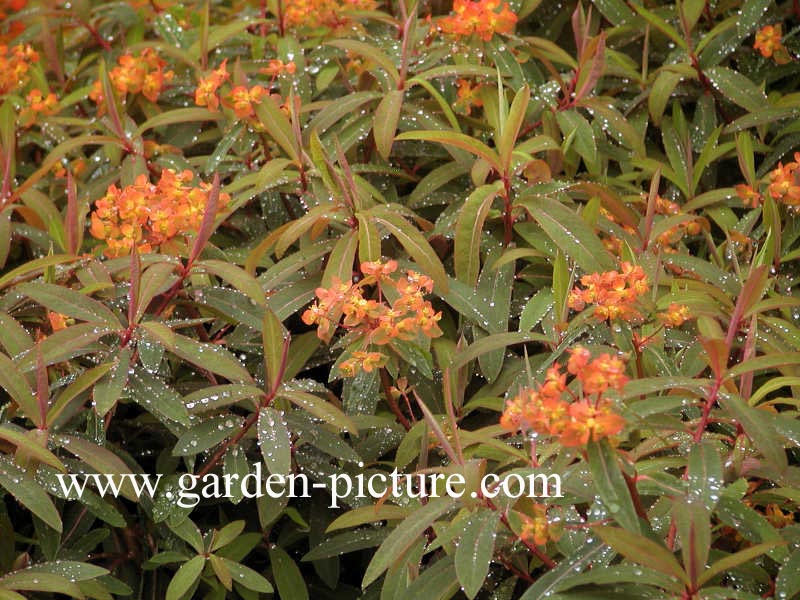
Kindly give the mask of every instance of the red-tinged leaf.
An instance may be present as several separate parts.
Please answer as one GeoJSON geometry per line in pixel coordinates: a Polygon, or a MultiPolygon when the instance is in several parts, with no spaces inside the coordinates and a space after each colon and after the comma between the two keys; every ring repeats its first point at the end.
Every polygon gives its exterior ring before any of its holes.
{"type": "Polygon", "coordinates": [[[291,337],[273,311],[266,307],[262,324],[262,341],[264,350],[265,370],[265,379],[268,393],[273,393],[281,384],[287,362],[289,345],[291,337]]]}
{"type": "Polygon", "coordinates": [[[360,262],[372,262],[379,261],[382,256],[380,233],[377,227],[372,221],[368,215],[363,215],[357,212],[356,217],[358,221],[358,253],[360,262]]]}
{"type": "Polygon", "coordinates": [[[83,231],[79,223],[77,196],[74,179],[71,170],[67,170],[67,202],[65,224],[66,244],[65,251],[71,254],[77,254],[82,241],[83,231]]]}
{"type": "MultiPolygon", "coordinates": [[[[40,463],[47,464],[60,471],[65,473],[66,469],[61,461],[47,449],[46,444],[42,445],[36,434],[43,433],[46,438],[47,433],[39,430],[33,430],[27,431],[19,429],[8,423],[0,425],[0,439],[10,443],[17,447],[17,452],[40,463]]],[[[18,457],[17,462],[20,462],[18,457]]]]}
{"type": "Polygon", "coordinates": [[[384,160],[388,160],[392,147],[403,103],[404,90],[392,90],[386,94],[379,104],[374,114],[373,127],[373,133],[377,150],[379,154],[384,160]]]}
{"type": "Polygon", "coordinates": [[[751,307],[760,300],[764,295],[769,275],[768,265],[762,265],[760,266],[751,268],[749,276],[742,287],[732,314],[726,338],[726,344],[730,347],[733,343],[735,337],[738,332],[741,320],[751,307]]]}
{"type": "MultiPolygon", "coordinates": [[[[76,456],[97,472],[102,474],[117,475],[130,474],[131,470],[122,459],[106,447],[100,446],[81,437],[70,435],[57,435],[53,437],[53,441],[72,454],[76,456]]],[[[138,497],[130,480],[126,478],[121,483],[120,493],[129,500],[136,502],[138,497]]]]}
{"type": "Polygon", "coordinates": [[[715,379],[721,379],[725,376],[728,359],[728,347],[722,339],[712,338],[707,338],[699,335],[697,339],[705,351],[705,357],[709,364],[715,379]]]}
{"type": "Polygon", "coordinates": [[[691,584],[688,577],[671,551],[661,544],[640,534],[613,527],[597,526],[592,528],[605,543],[612,547],[615,551],[632,561],[678,579],[688,586],[691,584]]]}
{"type": "Polygon", "coordinates": [[[24,276],[28,276],[42,272],[49,267],[74,262],[77,260],[75,256],[64,254],[58,254],[56,255],[50,255],[28,261],[16,268],[4,274],[0,279],[0,289],[5,288],[19,278],[24,276]]]}
{"type": "Polygon", "coordinates": [[[214,230],[219,205],[220,189],[220,181],[219,174],[215,173],[212,183],[211,188],[208,193],[207,200],[202,221],[193,245],[188,262],[191,266],[200,255],[211,236],[214,230]]]}
{"type": "Polygon", "coordinates": [[[45,307],[54,312],[83,321],[95,323],[101,323],[112,328],[122,328],[119,318],[104,304],[88,296],[70,288],[53,284],[40,282],[31,282],[18,285],[15,289],[45,307]]]}
{"type": "Polygon", "coordinates": [[[78,407],[69,407],[76,399],[80,399],[81,405],[86,401],[80,395],[94,385],[105,375],[114,368],[117,362],[109,362],[87,370],[81,374],[68,386],[61,392],[56,401],[47,413],[47,421],[48,427],[52,427],[66,413],[68,416],[71,412],[66,409],[78,410],[78,407]]]}
{"type": "Polygon", "coordinates": [[[139,255],[138,249],[134,244],[130,256],[130,285],[128,293],[128,326],[131,327],[137,322],[137,317],[140,311],[139,306],[140,301],[141,269],[141,261],[139,255]]]}
{"type": "Polygon", "coordinates": [[[591,54],[591,68],[587,71],[585,62],[582,63],[579,78],[576,87],[575,102],[579,101],[589,95],[594,89],[603,73],[605,66],[605,49],[606,35],[603,30],[599,35],[592,39],[587,46],[586,53],[591,54]]]}
{"type": "Polygon", "coordinates": [[[331,287],[335,278],[342,282],[348,282],[352,281],[354,263],[357,249],[360,245],[359,240],[359,235],[361,227],[358,232],[352,230],[345,233],[337,242],[330,254],[328,258],[326,266],[322,279],[322,287],[327,288],[331,287]]]}
{"type": "MultiPolygon", "coordinates": [[[[173,285],[177,278],[174,273],[178,263],[166,262],[158,262],[147,268],[142,275],[138,287],[138,292],[135,303],[136,308],[131,320],[129,315],[129,323],[136,324],[140,322],[150,304],[158,295],[166,292],[173,285]]],[[[132,282],[135,275],[135,271],[133,271],[132,282]]]]}
{"type": "Polygon", "coordinates": [[[39,414],[36,397],[28,384],[26,379],[20,371],[15,363],[4,354],[0,354],[0,385],[20,408],[23,414],[31,420],[37,427],[41,427],[44,423],[39,414]]]}
{"type": "Polygon", "coordinates": [[[525,119],[526,113],[529,103],[531,94],[529,86],[526,85],[518,91],[513,100],[503,127],[503,130],[500,138],[497,142],[497,148],[500,161],[506,173],[510,171],[514,147],[525,119]]]}

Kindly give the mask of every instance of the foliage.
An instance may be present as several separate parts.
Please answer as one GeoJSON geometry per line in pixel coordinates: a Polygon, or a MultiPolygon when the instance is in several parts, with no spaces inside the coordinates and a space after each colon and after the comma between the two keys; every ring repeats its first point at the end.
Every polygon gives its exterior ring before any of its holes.
{"type": "Polygon", "coordinates": [[[796,292],[800,251],[800,106],[797,2],[455,0],[453,5],[396,0],[293,0],[120,3],[0,0],[0,541],[0,600],[28,598],[310,598],[584,598],[787,599],[800,595],[799,461],[800,299],[796,292]],[[195,507],[175,501],[184,475],[260,478],[305,473],[315,485],[307,497],[287,498],[207,488],[195,507]],[[330,506],[337,474],[366,477],[394,472],[460,475],[464,494],[455,498],[406,483],[381,501],[350,491],[330,506]],[[152,494],[135,489],[132,478],[108,494],[89,484],[82,496],[59,485],[59,474],[162,474],[152,494]],[[518,497],[521,481],[552,481],[561,476],[560,494],[518,497]]]}

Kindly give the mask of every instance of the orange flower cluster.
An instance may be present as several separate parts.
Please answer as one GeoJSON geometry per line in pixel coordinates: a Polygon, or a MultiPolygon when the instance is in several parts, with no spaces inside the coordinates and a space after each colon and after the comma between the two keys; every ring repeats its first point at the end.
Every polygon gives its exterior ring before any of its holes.
{"type": "Polygon", "coordinates": [[[637,320],[641,316],[635,307],[637,300],[649,290],[648,280],[641,266],[635,266],[628,262],[622,262],[620,271],[611,271],[586,275],[582,277],[580,282],[583,288],[577,286],[569,293],[568,304],[571,309],[581,311],[589,304],[595,305],[594,316],[601,320],[613,320],[618,319],[626,321],[637,320]]]}
{"type": "Polygon", "coordinates": [[[454,0],[453,7],[453,14],[444,18],[439,21],[439,28],[446,34],[459,38],[465,38],[476,35],[485,41],[490,41],[495,34],[509,34],[514,31],[518,18],[505,1],[501,5],[500,0],[454,0]]]}
{"type": "Polygon", "coordinates": [[[206,77],[199,80],[198,85],[195,91],[195,104],[199,106],[207,106],[209,110],[215,111],[218,109],[220,101],[217,92],[220,86],[230,77],[226,67],[227,59],[224,59],[218,68],[213,71],[206,77]]]}
{"type": "MultiPolygon", "coordinates": [[[[180,173],[165,168],[157,185],[150,183],[146,175],[139,175],[134,184],[121,189],[114,185],[109,186],[106,196],[95,202],[95,209],[91,214],[91,234],[96,238],[106,241],[107,247],[104,252],[109,258],[128,254],[135,245],[139,253],[148,253],[172,240],[197,231],[202,221],[207,203],[210,184],[201,183],[199,187],[189,185],[195,175],[187,170],[180,173]]],[[[224,207],[231,198],[226,194],[220,194],[218,209],[224,207]]]]}
{"type": "MultiPolygon", "coordinates": [[[[165,71],[166,61],[159,57],[152,48],[146,48],[137,56],[126,54],[119,57],[118,64],[109,73],[109,78],[116,91],[122,96],[141,93],[150,101],[156,102],[165,85],[174,77],[173,71],[165,71]]],[[[95,81],[89,96],[102,109],[105,102],[101,81],[95,81]]]]}
{"type": "Polygon", "coordinates": [[[542,546],[546,544],[549,540],[557,538],[552,529],[547,517],[547,505],[537,503],[533,505],[532,516],[521,514],[522,526],[520,533],[520,538],[527,543],[542,546]]]}
{"type": "Polygon", "coordinates": [[[563,373],[560,365],[556,363],[547,371],[544,383],[536,389],[526,388],[508,402],[500,421],[502,427],[511,432],[526,431],[555,436],[563,446],[575,447],[619,433],[624,428],[624,419],[614,411],[612,401],[603,395],[610,389],[621,391],[628,381],[623,360],[605,353],[592,361],[590,352],[586,348],[576,347],[570,351],[567,370],[579,384],[580,395],[567,388],[567,373],[563,373]]]}
{"type": "Polygon", "coordinates": [[[307,28],[312,29],[326,28],[335,29],[342,27],[350,22],[347,13],[354,11],[374,11],[379,4],[374,0],[290,0],[284,4],[283,18],[285,27],[291,29],[307,28]]]}
{"type": "Polygon", "coordinates": [[[6,45],[0,45],[0,95],[8,93],[22,86],[27,82],[28,78],[27,74],[31,64],[39,61],[39,56],[37,52],[32,49],[30,45],[24,45],[20,44],[10,48],[6,45]]]}
{"type": "Polygon", "coordinates": [[[688,306],[679,303],[671,302],[666,311],[658,315],[659,319],[668,327],[679,327],[684,323],[692,318],[688,306]]]}
{"type": "MultiPolygon", "coordinates": [[[[442,312],[435,312],[429,301],[425,300],[425,294],[433,291],[433,281],[428,277],[410,270],[396,280],[389,276],[397,270],[397,262],[392,260],[385,262],[363,262],[360,267],[363,277],[356,283],[345,283],[335,278],[330,288],[316,288],[317,301],[301,315],[303,322],[309,325],[317,324],[317,336],[329,343],[339,325],[352,336],[352,343],[360,342],[365,349],[371,345],[383,346],[391,344],[393,340],[413,340],[422,335],[432,338],[442,335],[438,325],[442,312]],[[373,285],[377,290],[377,299],[365,297],[365,290],[373,285]],[[383,296],[383,291],[392,288],[391,297],[396,299],[390,301],[383,296]]],[[[361,370],[368,372],[385,364],[388,357],[379,352],[356,351],[338,365],[343,374],[351,376],[361,370]]]]}
{"type": "Polygon", "coordinates": [[[250,88],[243,86],[235,86],[223,100],[223,105],[233,110],[238,119],[243,119],[254,118],[256,114],[255,111],[255,106],[261,103],[264,98],[270,95],[268,90],[260,85],[256,85],[250,88]]]}
{"type": "Polygon", "coordinates": [[[778,24],[765,26],[758,31],[755,36],[755,42],[753,48],[759,52],[764,58],[772,58],[777,64],[785,64],[791,61],[791,57],[782,42],[782,26],[779,22],[778,24]]]}
{"type": "Polygon", "coordinates": [[[769,177],[770,181],[768,189],[771,196],[779,202],[792,206],[800,206],[800,151],[794,154],[794,161],[786,164],[779,163],[777,168],[770,172],[769,177]]]}
{"type": "Polygon", "coordinates": [[[745,184],[737,184],[735,187],[736,194],[742,201],[745,207],[755,208],[761,205],[762,197],[760,193],[749,185],[745,184]]]}
{"type": "Polygon", "coordinates": [[[467,79],[457,79],[457,99],[455,104],[455,108],[460,110],[469,117],[473,107],[477,108],[482,107],[482,100],[478,94],[481,84],[473,85],[467,79]]]}
{"type": "Polygon", "coordinates": [[[286,63],[279,59],[271,59],[268,64],[268,66],[259,69],[259,73],[268,75],[274,79],[278,76],[284,74],[296,74],[296,65],[293,60],[286,63]]]}
{"type": "Polygon", "coordinates": [[[5,22],[11,15],[24,9],[27,4],[27,0],[0,0],[0,43],[7,42],[15,39],[24,29],[24,24],[20,21],[14,21],[8,25],[7,31],[3,31],[5,22]]]}
{"type": "Polygon", "coordinates": [[[49,93],[45,97],[40,90],[35,89],[27,94],[27,103],[20,113],[22,127],[31,127],[39,115],[51,115],[57,112],[58,99],[54,93],[49,93]]]}

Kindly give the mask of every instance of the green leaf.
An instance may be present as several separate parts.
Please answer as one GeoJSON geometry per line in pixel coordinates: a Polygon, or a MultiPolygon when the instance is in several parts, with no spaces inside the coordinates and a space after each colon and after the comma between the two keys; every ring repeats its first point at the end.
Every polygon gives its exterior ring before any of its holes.
{"type": "Polygon", "coordinates": [[[762,18],[772,4],[772,0],[746,0],[743,4],[739,13],[736,25],[739,36],[744,38],[757,28],[760,23],[762,18]]]}
{"type": "Polygon", "coordinates": [[[172,456],[194,456],[210,449],[234,434],[241,428],[242,422],[241,417],[233,415],[218,415],[199,423],[196,423],[178,439],[172,451],[172,456]]]}
{"type": "Polygon", "coordinates": [[[593,0],[593,3],[607,20],[616,26],[624,24],[630,24],[637,16],[634,14],[623,0],[593,0]]]}
{"type": "Polygon", "coordinates": [[[204,387],[184,397],[183,401],[188,411],[193,414],[216,410],[239,402],[246,399],[257,399],[265,395],[262,389],[254,386],[238,384],[228,384],[224,385],[204,387]]]}
{"type": "MultiPolygon", "coordinates": [[[[759,556],[767,552],[776,546],[777,542],[769,542],[751,546],[740,551],[726,556],[713,563],[709,568],[702,572],[698,580],[698,585],[701,586],[715,577],[715,576],[727,573],[731,570],[740,565],[752,561],[759,556]]],[[[778,576],[778,581],[776,587],[776,598],[790,598],[800,590],[800,586],[797,582],[795,583],[796,589],[794,593],[783,596],[778,590],[780,587],[780,579],[783,572],[783,567],[778,576]]],[[[787,563],[791,562],[791,558],[787,563]]]]}
{"type": "Polygon", "coordinates": [[[589,467],[595,487],[603,503],[613,518],[628,531],[638,533],[640,529],[639,520],[628,488],[619,465],[617,454],[605,438],[598,442],[590,441],[587,445],[587,452],[589,467]]]}
{"type": "Polygon", "coordinates": [[[1,586],[22,591],[35,592],[46,592],[69,595],[74,598],[84,598],[81,588],[64,576],[50,573],[33,572],[27,569],[11,573],[0,579],[1,586]]]}
{"type": "Polygon", "coordinates": [[[266,301],[265,292],[257,280],[243,269],[226,261],[209,259],[209,260],[198,261],[194,263],[194,269],[203,269],[208,272],[231,284],[234,287],[245,294],[259,306],[263,306],[266,301]]]}
{"type": "Polygon", "coordinates": [[[10,443],[17,447],[19,453],[27,455],[41,463],[47,464],[62,472],[66,473],[66,469],[58,458],[48,450],[46,446],[41,445],[37,439],[38,430],[32,430],[28,431],[17,429],[9,423],[4,423],[0,425],[0,439],[10,443]]]}
{"type": "Polygon", "coordinates": [[[555,305],[552,291],[544,288],[536,293],[526,304],[520,316],[519,323],[519,328],[520,332],[530,332],[545,316],[555,305]]]}
{"type": "Polygon", "coordinates": [[[270,96],[260,103],[256,105],[255,111],[259,121],[265,130],[282,149],[291,160],[296,163],[300,162],[299,151],[296,146],[297,141],[292,130],[292,126],[288,118],[280,109],[276,103],[270,96]]]}
{"type": "Polygon", "coordinates": [[[0,353],[0,385],[19,406],[23,414],[31,420],[35,425],[40,426],[44,425],[35,396],[26,379],[19,370],[14,362],[4,354],[0,353]]]}
{"type": "Polygon", "coordinates": [[[250,374],[232,354],[221,346],[216,344],[201,342],[174,332],[167,326],[157,322],[147,322],[141,326],[157,341],[174,354],[198,367],[220,375],[232,381],[252,381],[250,374]]]}
{"type": "Polygon", "coordinates": [[[497,145],[500,161],[503,166],[506,173],[510,170],[513,150],[522,125],[524,121],[530,98],[530,88],[526,83],[516,94],[510,108],[499,140],[497,145]]]}
{"type": "Polygon", "coordinates": [[[92,392],[95,410],[100,417],[104,417],[121,396],[127,384],[129,373],[130,363],[132,356],[132,351],[128,346],[120,349],[109,372],[95,385],[92,392]]]}
{"type": "Polygon", "coordinates": [[[655,126],[660,126],[664,111],[670,99],[675,88],[686,76],[681,73],[661,68],[652,84],[648,98],[648,107],[651,118],[655,126]]]}
{"type": "Polygon", "coordinates": [[[404,94],[404,90],[391,90],[384,97],[379,104],[374,114],[373,131],[376,147],[379,154],[384,160],[388,160],[392,147],[403,103],[404,94]]]}
{"type": "Polygon", "coordinates": [[[157,127],[168,126],[186,122],[194,123],[204,121],[220,121],[225,119],[224,115],[218,111],[211,111],[205,108],[199,107],[190,107],[174,109],[160,113],[148,119],[138,127],[135,133],[135,137],[140,137],[144,132],[157,127]]]}
{"type": "Polygon", "coordinates": [[[258,441],[266,466],[272,474],[288,475],[291,471],[291,447],[290,434],[282,414],[275,409],[270,407],[260,409],[258,418],[257,429],[258,441]]]}
{"type": "Polygon", "coordinates": [[[408,587],[404,593],[404,598],[418,598],[428,600],[447,600],[454,597],[458,589],[458,582],[455,571],[454,562],[451,557],[443,557],[423,570],[420,574],[408,587]]]}
{"type": "Polygon", "coordinates": [[[540,577],[526,591],[519,600],[537,600],[550,597],[566,582],[568,582],[585,568],[595,561],[600,560],[607,550],[606,546],[599,544],[594,545],[588,544],[581,548],[571,556],[559,561],[557,566],[540,577]]]}
{"type": "Polygon", "coordinates": [[[488,573],[495,546],[496,531],[500,518],[500,513],[494,510],[480,508],[467,518],[463,535],[455,553],[455,570],[465,594],[471,599],[475,597],[481,588],[488,573]]]}
{"type": "Polygon", "coordinates": [[[690,586],[691,582],[673,554],[663,545],[637,533],[617,528],[605,526],[592,527],[602,540],[616,551],[635,563],[648,567],[675,578],[690,586]]]}
{"type": "Polygon", "coordinates": [[[394,529],[374,555],[367,568],[363,579],[362,588],[366,588],[374,581],[407,551],[411,546],[436,519],[448,512],[455,506],[457,500],[447,497],[431,499],[425,506],[418,509],[412,513],[394,529]]]}
{"type": "Polygon", "coordinates": [[[72,289],[52,284],[40,282],[32,282],[16,286],[17,290],[52,311],[77,319],[90,322],[102,322],[113,328],[122,328],[119,320],[110,309],[100,302],[72,289]]]}
{"type": "Polygon", "coordinates": [[[348,282],[352,280],[354,262],[357,248],[359,247],[359,237],[357,233],[351,230],[345,233],[337,242],[327,260],[327,264],[322,279],[322,287],[329,288],[333,285],[334,277],[342,282],[348,282]]]}
{"type": "Polygon", "coordinates": [[[464,203],[459,213],[455,228],[454,254],[454,263],[456,278],[468,285],[475,286],[480,268],[480,250],[484,224],[494,199],[502,188],[502,181],[491,184],[483,185],[470,194],[464,203]]]}
{"type": "Polygon", "coordinates": [[[386,527],[381,529],[361,529],[347,532],[334,536],[319,543],[300,560],[303,562],[309,562],[329,558],[378,546],[384,541],[388,534],[386,527]]]}
{"type": "Polygon", "coordinates": [[[287,399],[300,408],[306,411],[312,415],[339,428],[342,432],[346,432],[352,435],[356,435],[358,431],[357,425],[350,418],[334,405],[327,401],[311,393],[300,391],[292,391],[288,385],[280,390],[279,395],[287,399]]]}
{"type": "Polygon", "coordinates": [[[40,484],[6,456],[0,454],[0,486],[6,489],[20,503],[49,526],[59,532],[63,532],[61,518],[52,501],[40,484]]]}
{"type": "Polygon", "coordinates": [[[254,570],[246,566],[228,559],[220,556],[218,559],[226,566],[230,573],[233,581],[250,590],[261,593],[270,594],[275,593],[272,584],[264,577],[254,570]]]}
{"type": "Polygon", "coordinates": [[[571,210],[556,200],[543,197],[522,198],[518,203],[525,207],[559,249],[572,259],[585,273],[593,273],[613,270],[614,262],[607,250],[589,226],[571,210]]]}
{"type": "Polygon", "coordinates": [[[379,261],[382,255],[380,235],[378,229],[368,216],[357,213],[356,216],[358,223],[358,253],[360,262],[372,262],[379,261]]]}
{"type": "Polygon", "coordinates": [[[752,80],[738,72],[726,67],[717,66],[706,69],[705,74],[714,86],[723,96],[749,111],[754,112],[764,108],[768,104],[766,94],[755,85],[752,80]]]}
{"type": "Polygon", "coordinates": [[[166,591],[166,600],[179,600],[193,587],[200,577],[206,561],[204,556],[199,555],[194,557],[182,565],[175,574],[169,584],[166,591]]]}
{"type": "Polygon", "coordinates": [[[272,572],[276,587],[281,600],[308,600],[309,596],[308,591],[303,577],[297,565],[285,551],[280,546],[272,545],[269,549],[269,554],[272,572]]]}
{"type": "Polygon", "coordinates": [[[454,147],[465,150],[483,159],[499,173],[503,172],[499,157],[496,152],[480,141],[468,135],[451,131],[424,130],[406,132],[399,134],[394,141],[414,140],[434,142],[454,147]]]}
{"type": "Polygon", "coordinates": [[[775,597],[790,600],[800,593],[800,551],[795,551],[781,566],[776,580],[775,589],[775,597]]]}
{"type": "Polygon", "coordinates": [[[278,388],[282,379],[289,339],[289,335],[283,326],[281,320],[268,307],[264,312],[264,316],[262,324],[262,342],[264,351],[265,371],[265,378],[268,390],[272,392],[278,388]]]}
{"type": "Polygon", "coordinates": [[[600,169],[600,165],[597,144],[593,129],[588,121],[574,109],[558,112],[556,116],[560,128],[565,138],[574,132],[574,148],[584,161],[587,171],[591,174],[599,175],[600,169]]]}
{"type": "Polygon", "coordinates": [[[400,75],[392,60],[387,55],[374,45],[351,39],[338,39],[327,42],[328,45],[349,51],[362,56],[380,66],[391,78],[392,82],[396,85],[400,80],[400,75]]]}
{"type": "Polygon", "coordinates": [[[748,406],[737,394],[725,394],[720,396],[720,404],[740,425],[748,436],[774,469],[779,473],[785,472],[788,467],[787,457],[780,437],[775,435],[774,428],[769,418],[769,414],[760,409],[748,406]]]}
{"type": "Polygon", "coordinates": [[[388,504],[380,504],[382,505],[364,506],[357,508],[345,513],[338,517],[330,524],[326,530],[328,532],[366,524],[384,520],[388,521],[405,519],[409,513],[409,509],[399,506],[388,504]]]}
{"type": "Polygon", "coordinates": [[[448,288],[447,275],[439,257],[422,234],[399,214],[393,211],[387,206],[377,206],[369,211],[372,217],[383,225],[401,244],[419,266],[421,271],[432,278],[438,292],[446,293],[448,288]]]}
{"type": "Polygon", "coordinates": [[[485,353],[514,344],[536,341],[547,343],[550,340],[545,336],[541,334],[530,332],[510,332],[490,335],[479,340],[470,345],[464,350],[460,351],[454,355],[452,363],[447,367],[451,369],[457,369],[485,353]]]}

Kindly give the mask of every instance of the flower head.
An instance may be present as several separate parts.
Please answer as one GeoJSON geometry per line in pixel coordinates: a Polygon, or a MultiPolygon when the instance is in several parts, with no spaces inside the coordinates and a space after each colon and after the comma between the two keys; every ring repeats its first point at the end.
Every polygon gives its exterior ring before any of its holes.
{"type": "Polygon", "coordinates": [[[618,320],[630,321],[639,318],[639,313],[636,309],[637,300],[648,291],[649,287],[646,275],[640,266],[635,266],[628,262],[622,262],[620,271],[610,271],[585,275],[579,280],[582,287],[576,286],[570,293],[568,299],[569,307],[577,311],[581,311],[589,304],[595,305],[593,316],[601,320],[618,320]]]}
{"type": "Polygon", "coordinates": [[[753,48],[761,53],[761,55],[766,58],[772,57],[777,51],[783,47],[782,42],[782,27],[780,23],[775,25],[768,25],[761,28],[755,35],[755,42],[753,48]]]}
{"type": "Polygon", "coordinates": [[[614,411],[612,402],[605,395],[608,390],[622,391],[628,379],[625,373],[625,363],[620,359],[604,353],[593,360],[588,349],[581,347],[571,349],[566,373],[562,372],[560,364],[556,363],[548,370],[544,382],[535,389],[526,388],[509,401],[500,420],[501,427],[509,431],[532,431],[538,434],[555,436],[563,446],[580,446],[618,433],[624,428],[624,419],[614,411]],[[573,380],[579,384],[579,395],[567,389],[567,373],[573,375],[573,380]]]}
{"type": "Polygon", "coordinates": [[[476,35],[484,41],[490,41],[495,34],[507,34],[512,33],[516,25],[518,18],[505,1],[500,5],[500,0],[454,0],[452,14],[439,20],[439,28],[446,34],[458,38],[466,38],[476,35]]]}
{"type": "MultiPolygon", "coordinates": [[[[104,252],[107,256],[112,257],[128,254],[134,246],[141,253],[147,253],[176,238],[185,237],[199,229],[208,201],[210,185],[202,183],[197,188],[189,185],[195,175],[190,171],[177,172],[165,168],[158,183],[152,184],[146,175],[140,175],[133,184],[121,189],[114,185],[109,187],[106,195],[95,202],[95,209],[91,214],[90,232],[94,237],[105,241],[107,246],[104,252]]],[[[231,200],[227,194],[221,193],[218,202],[219,210],[231,200]]]]}

